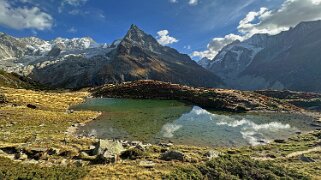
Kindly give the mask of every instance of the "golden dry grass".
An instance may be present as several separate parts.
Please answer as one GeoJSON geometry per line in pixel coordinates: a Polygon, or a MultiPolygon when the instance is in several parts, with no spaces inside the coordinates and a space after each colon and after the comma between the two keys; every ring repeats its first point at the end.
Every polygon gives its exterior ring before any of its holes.
{"type": "Polygon", "coordinates": [[[9,103],[0,107],[0,143],[28,143],[35,144],[38,146],[42,144],[47,145],[59,142],[65,138],[74,138],[64,132],[72,125],[76,123],[84,123],[89,121],[98,115],[98,112],[83,111],[79,111],[72,113],[66,113],[67,108],[71,105],[81,103],[88,94],[87,92],[72,92],[74,93],[66,92],[57,93],[49,92],[43,92],[20,89],[5,88],[1,87],[0,90],[1,93],[5,94],[6,98],[9,103]],[[35,109],[31,109],[26,106],[28,104],[32,104],[38,107],[35,109]]]}
{"type": "MultiPolygon", "coordinates": [[[[91,139],[83,138],[79,139],[66,131],[70,126],[76,123],[86,123],[98,115],[98,112],[84,111],[78,111],[71,113],[65,113],[69,106],[83,102],[84,98],[88,96],[88,92],[49,92],[18,89],[0,87],[0,93],[4,93],[9,103],[0,105],[0,147],[3,147],[27,143],[31,146],[38,147],[56,147],[63,150],[70,150],[76,153],[81,149],[85,149],[94,141],[91,139]],[[36,109],[27,108],[27,104],[37,105],[36,109]]],[[[300,151],[305,151],[321,141],[315,135],[303,135],[283,144],[274,144],[252,148],[248,147],[235,149],[223,148],[216,150],[225,154],[227,154],[232,151],[239,155],[248,155],[254,158],[261,158],[267,155],[272,154],[277,157],[270,162],[311,176],[315,178],[319,178],[318,174],[321,172],[320,165],[321,160],[316,152],[305,153],[317,161],[313,163],[306,163],[301,161],[298,156],[286,158],[286,155],[300,151]]],[[[142,159],[136,160],[125,160],[115,164],[107,165],[92,165],[88,166],[88,173],[84,179],[160,179],[166,175],[172,173],[177,167],[184,166],[184,163],[174,162],[167,162],[159,160],[160,150],[158,146],[155,146],[142,159]],[[155,168],[149,169],[138,166],[140,161],[145,159],[151,160],[156,163],[155,168]]],[[[182,146],[175,146],[170,149],[177,150],[183,152],[196,160],[197,164],[201,164],[203,160],[203,155],[209,148],[182,146]]],[[[194,165],[195,163],[187,163],[194,165]]]]}

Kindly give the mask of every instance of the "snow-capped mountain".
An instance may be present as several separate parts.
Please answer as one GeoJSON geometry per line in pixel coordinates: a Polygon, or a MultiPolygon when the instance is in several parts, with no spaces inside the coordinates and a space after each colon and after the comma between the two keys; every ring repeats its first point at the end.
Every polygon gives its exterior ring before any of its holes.
{"type": "Polygon", "coordinates": [[[62,61],[69,59],[72,56],[85,58],[89,59],[96,56],[102,56],[108,53],[112,50],[116,48],[111,45],[105,44],[100,44],[96,43],[93,39],[88,37],[80,38],[66,39],[68,38],[59,38],[49,41],[43,40],[35,37],[17,38],[2,33],[0,36],[0,68],[5,70],[9,72],[16,72],[16,73],[28,76],[34,68],[43,68],[49,65],[62,61]]]}
{"type": "Polygon", "coordinates": [[[110,44],[99,44],[89,37],[69,39],[60,38],[50,41],[46,41],[35,37],[21,38],[17,38],[4,34],[0,34],[0,68],[10,72],[15,72],[30,77],[34,80],[53,87],[76,88],[95,86],[107,83],[113,83],[145,79],[151,79],[198,86],[217,86],[222,84],[221,80],[216,75],[200,66],[187,55],[181,54],[174,49],[160,45],[154,37],[145,33],[133,24],[123,39],[117,40],[110,44]]]}
{"type": "Polygon", "coordinates": [[[304,22],[299,24],[294,28],[276,35],[257,34],[249,39],[242,42],[236,41],[222,49],[218,55],[212,60],[208,60],[201,63],[202,66],[218,75],[223,79],[227,86],[231,88],[251,90],[256,89],[286,89],[306,91],[321,91],[321,82],[321,32],[321,21],[315,21],[313,22],[304,22]]]}

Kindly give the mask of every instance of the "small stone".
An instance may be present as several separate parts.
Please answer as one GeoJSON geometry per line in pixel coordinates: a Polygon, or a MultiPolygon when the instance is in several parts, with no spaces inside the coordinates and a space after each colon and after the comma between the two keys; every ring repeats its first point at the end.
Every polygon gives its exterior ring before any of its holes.
{"type": "Polygon", "coordinates": [[[314,162],[316,161],[312,159],[312,158],[304,156],[305,155],[301,155],[300,158],[301,161],[309,163],[314,162]]]}
{"type": "Polygon", "coordinates": [[[119,159],[118,155],[114,154],[111,154],[111,153],[107,151],[102,154],[99,154],[96,158],[96,160],[95,158],[96,163],[105,164],[112,163],[116,163],[119,159]]]}
{"type": "Polygon", "coordinates": [[[95,160],[97,157],[98,156],[91,156],[89,155],[85,152],[81,152],[80,154],[80,158],[84,160],[91,161],[95,160]]]}
{"type": "Polygon", "coordinates": [[[69,114],[73,113],[75,111],[73,110],[66,110],[66,113],[69,114]]]}
{"type": "Polygon", "coordinates": [[[174,145],[171,143],[159,143],[160,146],[165,147],[170,147],[174,145]]]}
{"type": "Polygon", "coordinates": [[[85,164],[84,163],[82,160],[76,160],[74,164],[78,167],[84,167],[85,164]]]}
{"type": "Polygon", "coordinates": [[[95,148],[95,146],[94,145],[90,145],[89,148],[90,150],[94,150],[95,148]]]}
{"type": "Polygon", "coordinates": [[[62,161],[61,159],[60,165],[63,166],[67,166],[67,161],[68,160],[64,159],[62,161]]]}
{"type": "Polygon", "coordinates": [[[140,145],[136,145],[136,147],[134,147],[142,151],[145,151],[145,145],[139,144],[140,145]]]}
{"type": "Polygon", "coordinates": [[[28,156],[25,154],[21,152],[19,154],[18,152],[15,156],[15,158],[20,160],[24,160],[28,159],[28,156]]]}
{"type": "Polygon", "coordinates": [[[31,104],[27,104],[27,107],[31,109],[36,109],[38,107],[35,105],[31,104]]]}
{"type": "Polygon", "coordinates": [[[219,157],[220,153],[216,151],[212,150],[211,150],[207,152],[203,155],[209,160],[211,160],[215,158],[219,157]]]}
{"type": "Polygon", "coordinates": [[[283,139],[275,139],[274,142],[277,143],[284,143],[287,142],[283,139]]]}
{"type": "Polygon", "coordinates": [[[48,151],[48,155],[59,155],[60,151],[60,149],[56,148],[50,148],[48,151]]]}
{"type": "Polygon", "coordinates": [[[140,161],[139,166],[146,168],[154,168],[156,164],[152,161],[148,161],[142,160],[144,161],[140,161]]]}
{"type": "Polygon", "coordinates": [[[141,145],[144,144],[140,141],[132,141],[131,144],[133,146],[141,145]]]}

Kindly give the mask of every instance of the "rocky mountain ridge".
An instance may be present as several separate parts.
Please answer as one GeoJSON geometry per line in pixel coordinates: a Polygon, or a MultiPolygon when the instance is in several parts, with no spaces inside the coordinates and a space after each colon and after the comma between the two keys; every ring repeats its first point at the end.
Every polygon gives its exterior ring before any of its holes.
{"type": "Polygon", "coordinates": [[[316,82],[321,81],[321,75],[319,70],[321,67],[321,53],[320,49],[321,45],[321,21],[314,21],[312,22],[302,22],[295,27],[276,35],[257,34],[249,39],[242,42],[236,41],[222,49],[218,55],[212,60],[204,60],[200,62],[203,67],[213,72],[222,78],[229,88],[233,88],[246,90],[269,89],[273,89],[280,90],[287,89],[299,91],[321,91],[321,84],[316,82]]]}
{"type": "Polygon", "coordinates": [[[222,82],[216,75],[200,66],[187,55],[181,54],[174,49],[159,44],[154,37],[145,33],[133,24],[123,39],[114,41],[112,44],[99,44],[90,38],[80,38],[68,39],[58,38],[52,41],[46,41],[35,37],[25,38],[17,38],[4,34],[0,35],[0,68],[10,72],[15,72],[29,77],[36,81],[51,87],[62,88],[78,88],[95,86],[107,83],[116,83],[144,79],[151,79],[191,85],[196,86],[221,86],[222,82]]]}

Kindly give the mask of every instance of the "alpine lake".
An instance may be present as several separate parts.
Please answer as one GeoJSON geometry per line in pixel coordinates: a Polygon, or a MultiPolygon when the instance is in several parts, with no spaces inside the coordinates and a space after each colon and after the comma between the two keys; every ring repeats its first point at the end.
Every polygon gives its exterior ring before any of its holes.
{"type": "Polygon", "coordinates": [[[104,139],[117,139],[133,141],[141,141],[145,143],[151,143],[170,142],[179,145],[187,145],[213,147],[236,147],[250,145],[254,146],[268,143],[276,139],[285,139],[296,134],[314,130],[314,127],[310,125],[314,118],[301,114],[270,112],[272,113],[233,113],[219,112],[203,109],[197,106],[177,101],[167,100],[116,99],[109,98],[89,98],[83,103],[72,107],[73,110],[84,110],[101,111],[102,115],[95,120],[78,129],[78,135],[93,136],[104,139]]]}

